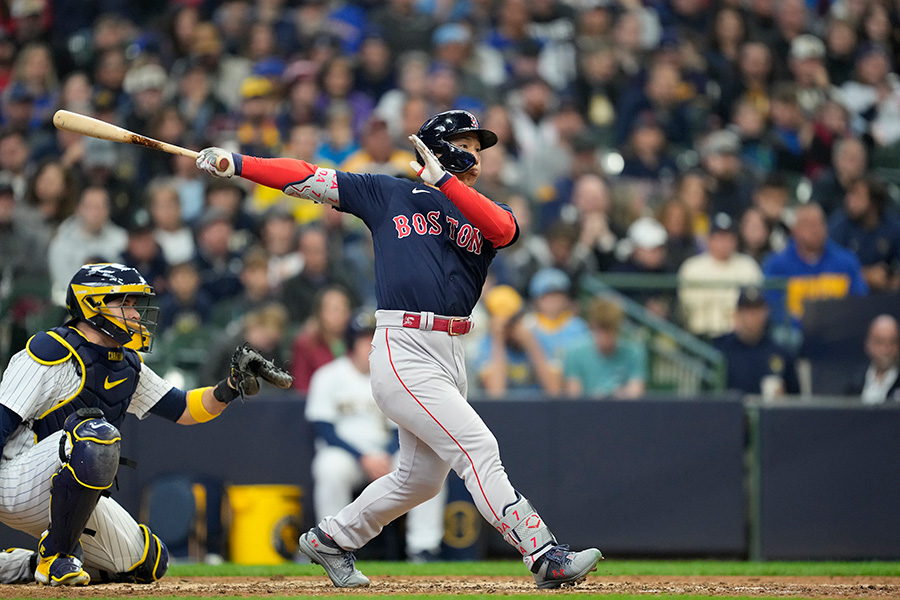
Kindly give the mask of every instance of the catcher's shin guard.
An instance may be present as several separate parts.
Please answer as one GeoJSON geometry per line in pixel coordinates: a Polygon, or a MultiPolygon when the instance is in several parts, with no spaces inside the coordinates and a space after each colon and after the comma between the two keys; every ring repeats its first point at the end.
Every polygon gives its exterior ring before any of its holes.
{"type": "Polygon", "coordinates": [[[64,427],[65,436],[61,439],[60,455],[63,465],[51,480],[50,526],[47,534],[41,541],[39,549],[42,559],[55,555],[72,555],[75,551],[79,538],[103,491],[111,486],[118,468],[120,452],[120,434],[116,427],[106,421],[99,409],[81,409],[66,419],[64,427]]]}
{"type": "Polygon", "coordinates": [[[101,572],[101,577],[103,581],[119,583],[136,583],[143,584],[152,583],[163,577],[167,570],[169,557],[167,547],[156,535],[152,533],[146,525],[139,524],[144,537],[144,546],[142,555],[136,563],[126,572],[116,573],[101,572]]]}
{"type": "Polygon", "coordinates": [[[517,500],[504,508],[500,523],[497,528],[507,542],[518,549],[525,559],[529,567],[544,552],[556,544],[556,539],[528,500],[517,493],[517,500]]]}

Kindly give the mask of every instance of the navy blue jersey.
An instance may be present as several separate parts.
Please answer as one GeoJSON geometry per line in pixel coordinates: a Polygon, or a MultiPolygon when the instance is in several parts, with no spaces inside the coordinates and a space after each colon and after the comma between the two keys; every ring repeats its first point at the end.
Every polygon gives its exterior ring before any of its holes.
{"type": "MultiPolygon", "coordinates": [[[[383,175],[357,174],[338,172],[337,177],[341,210],[360,218],[373,233],[377,309],[427,311],[446,316],[469,316],[480,296],[489,267],[497,250],[443,193],[422,183],[383,175]]],[[[511,209],[503,204],[497,204],[511,214],[511,209]]]]}

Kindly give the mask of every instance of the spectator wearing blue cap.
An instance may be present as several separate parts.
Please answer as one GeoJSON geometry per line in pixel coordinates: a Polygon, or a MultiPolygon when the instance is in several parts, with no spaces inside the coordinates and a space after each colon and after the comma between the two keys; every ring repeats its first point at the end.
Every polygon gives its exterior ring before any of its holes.
{"type": "Polygon", "coordinates": [[[570,278],[564,271],[553,268],[544,268],[537,272],[532,278],[529,284],[529,296],[534,310],[526,321],[543,350],[552,368],[557,369],[561,372],[566,350],[588,333],[587,324],[577,313],[572,297],[572,286],[570,278]]]}
{"type": "Polygon", "coordinates": [[[487,105],[499,100],[499,91],[507,79],[502,56],[497,50],[475,40],[473,32],[468,24],[453,22],[443,24],[435,30],[432,39],[434,60],[456,70],[459,74],[461,94],[479,99],[487,105]]]}

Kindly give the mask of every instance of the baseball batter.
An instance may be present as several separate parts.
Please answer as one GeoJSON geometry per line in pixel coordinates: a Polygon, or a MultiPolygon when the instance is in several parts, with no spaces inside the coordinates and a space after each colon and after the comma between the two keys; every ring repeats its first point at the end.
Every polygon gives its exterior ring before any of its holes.
{"type": "Polygon", "coordinates": [[[62,326],[32,336],[25,349],[13,356],[0,384],[0,522],[40,539],[37,550],[13,549],[0,553],[0,583],[19,583],[33,581],[50,586],[87,585],[93,576],[98,581],[148,583],[158,580],[167,571],[168,553],[164,543],[143,524],[139,524],[104,491],[111,487],[119,465],[120,439],[118,428],[128,412],[142,418],[152,413],[183,425],[205,422],[217,417],[241,391],[249,395],[259,390],[254,373],[265,359],[243,345],[235,353],[230,374],[215,386],[186,391],[174,387],[143,364],[137,350],[149,351],[158,308],[149,304],[155,292],[136,270],[116,263],[88,264],[78,270],[68,285],[66,301],[70,320],[62,326]]]}
{"type": "Polygon", "coordinates": [[[372,232],[375,254],[377,329],[370,357],[372,392],[381,411],[399,425],[400,457],[398,469],[372,482],[357,499],[333,516],[327,517],[300,538],[300,549],[315,562],[323,566],[336,587],[368,586],[371,581],[355,568],[353,552],[378,534],[383,526],[439,492],[451,467],[463,480],[482,516],[520,551],[539,588],[552,588],[581,581],[603,556],[597,548],[574,553],[559,544],[531,503],[511,485],[501,462],[497,440],[466,400],[467,384],[461,337],[473,327],[469,316],[482,291],[489,265],[499,249],[514,243],[518,235],[517,221],[508,206],[491,201],[472,188],[480,172],[480,152],[498,142],[495,133],[481,128],[474,114],[454,109],[428,119],[411,139],[419,160],[410,164],[423,183],[382,175],[344,173],[292,159],[264,159],[230,153],[220,148],[204,148],[197,160],[198,167],[220,177],[239,176],[294,196],[330,205],[360,218],[372,232]],[[227,168],[218,171],[216,164],[220,158],[229,158],[227,168]]]}

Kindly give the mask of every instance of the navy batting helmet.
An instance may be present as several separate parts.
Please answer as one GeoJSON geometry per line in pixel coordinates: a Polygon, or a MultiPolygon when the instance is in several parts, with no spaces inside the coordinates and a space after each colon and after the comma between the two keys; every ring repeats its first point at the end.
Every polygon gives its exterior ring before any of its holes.
{"type": "Polygon", "coordinates": [[[87,321],[123,346],[136,350],[149,351],[159,308],[149,304],[151,298],[155,295],[153,289],[136,269],[115,263],[97,263],[82,266],[73,277],[67,289],[66,299],[67,311],[72,318],[87,321]],[[139,316],[137,320],[126,318],[124,309],[128,298],[134,298],[136,302],[126,304],[138,312],[139,316]],[[110,306],[113,299],[122,301],[110,306]]]}
{"type": "MultiPolygon", "coordinates": [[[[450,143],[447,139],[455,135],[471,132],[476,134],[480,141],[482,150],[495,145],[499,139],[493,131],[481,128],[477,118],[470,112],[463,110],[450,110],[438,114],[432,117],[423,124],[417,134],[424,144],[438,156],[439,161],[447,171],[454,173],[464,173],[477,163],[474,155],[450,143]]],[[[421,165],[424,161],[417,151],[416,156],[421,165]]]]}

